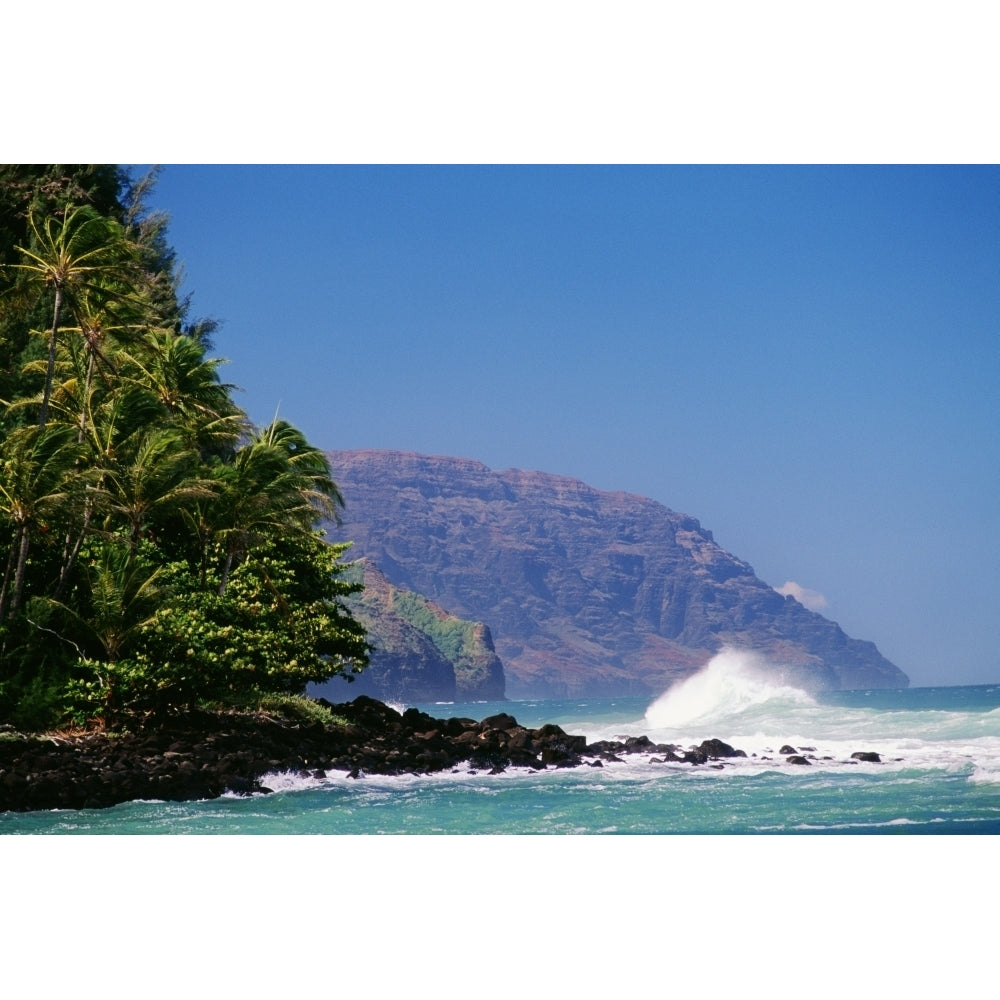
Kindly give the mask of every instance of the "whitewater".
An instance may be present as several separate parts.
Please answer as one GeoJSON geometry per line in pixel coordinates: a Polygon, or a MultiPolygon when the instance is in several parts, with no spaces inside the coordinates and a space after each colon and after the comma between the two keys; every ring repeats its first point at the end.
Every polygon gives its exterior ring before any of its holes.
{"type": "Polygon", "coordinates": [[[699,766],[662,760],[654,754],[622,755],[621,762],[540,771],[512,768],[497,776],[463,769],[435,775],[349,777],[333,771],[324,779],[289,773],[270,774],[263,782],[273,794],[182,803],[134,802],[103,810],[0,814],[0,834],[826,834],[1000,834],[1000,685],[810,694],[781,680],[780,674],[751,653],[725,649],[695,675],[654,700],[638,698],[550,700],[416,706],[434,716],[483,718],[504,710],[531,728],[551,722],[592,742],[638,736],[684,748],[717,737],[748,755],[699,766]],[[877,753],[879,763],[852,760],[855,752],[877,753]],[[806,765],[788,764],[789,748],[810,762],[806,765]]]}

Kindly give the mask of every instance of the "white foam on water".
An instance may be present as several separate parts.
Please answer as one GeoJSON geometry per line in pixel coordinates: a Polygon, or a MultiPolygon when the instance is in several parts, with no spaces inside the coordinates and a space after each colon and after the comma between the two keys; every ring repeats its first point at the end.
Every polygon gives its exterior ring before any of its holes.
{"type": "Polygon", "coordinates": [[[831,756],[841,763],[857,751],[877,751],[885,764],[900,766],[899,757],[911,766],[963,770],[976,766],[982,770],[981,781],[990,781],[993,770],[1000,770],[1000,710],[981,712],[933,710],[888,710],[875,707],[846,707],[824,704],[782,679],[781,667],[750,651],[727,648],[712,658],[700,672],[671,688],[648,707],[643,722],[653,742],[697,743],[706,738],[719,738],[749,753],[781,759],[780,747],[787,743],[806,755],[813,755],[812,764],[822,766],[815,757],[831,756]]]}
{"type": "Polygon", "coordinates": [[[1000,785],[1000,759],[996,759],[983,763],[977,763],[968,779],[971,782],[977,784],[995,784],[1000,785]]]}
{"type": "Polygon", "coordinates": [[[816,704],[805,690],[780,682],[780,668],[772,667],[761,655],[745,650],[724,648],[695,675],[673,686],[646,709],[646,721],[654,729],[689,728],[695,725],[704,726],[730,719],[758,706],[770,705],[778,712],[797,706],[811,706],[816,704]]]}
{"type": "Polygon", "coordinates": [[[878,709],[825,705],[783,679],[780,668],[748,650],[724,649],[696,675],[676,685],[647,707],[645,716],[629,722],[587,717],[587,704],[581,701],[579,723],[559,721],[567,732],[585,735],[587,742],[647,735],[656,743],[670,743],[684,747],[717,737],[746,752],[748,757],[726,759],[722,767],[651,761],[658,754],[622,754],[620,762],[605,762],[603,767],[540,770],[512,766],[498,776],[465,765],[428,775],[365,775],[353,779],[344,771],[330,770],[325,779],[291,771],[263,776],[262,784],[276,792],[365,789],[372,794],[463,787],[490,795],[512,786],[587,785],[598,788],[676,780],[706,782],[777,772],[798,782],[839,781],[842,777],[895,775],[898,781],[923,781],[928,773],[962,776],[979,785],[1000,784],[1000,710],[983,713],[878,709]],[[789,766],[780,750],[787,743],[810,761],[809,766],[789,766]],[[881,756],[881,763],[850,760],[855,751],[874,751],[881,756]]]}
{"type": "Polygon", "coordinates": [[[313,789],[320,786],[324,780],[315,778],[311,772],[306,773],[294,771],[282,771],[278,772],[270,772],[261,777],[260,784],[276,793],[313,789]]]}

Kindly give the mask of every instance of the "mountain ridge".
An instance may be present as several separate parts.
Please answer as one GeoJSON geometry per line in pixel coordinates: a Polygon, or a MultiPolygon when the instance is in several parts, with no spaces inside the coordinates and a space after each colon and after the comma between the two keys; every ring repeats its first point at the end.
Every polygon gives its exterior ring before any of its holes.
{"type": "Polygon", "coordinates": [[[856,687],[906,687],[907,676],[880,654],[873,643],[848,637],[839,626],[758,579],[749,564],[721,548],[696,518],[634,493],[598,490],[573,477],[516,469],[495,471],[477,460],[368,449],[327,453],[346,504],[340,527],[328,526],[332,537],[354,541],[353,555],[369,557],[392,584],[422,594],[459,617],[487,623],[506,673],[508,697],[563,697],[581,695],[656,694],[693,673],[725,645],[748,648],[764,654],[784,680],[812,691],[856,687]]]}

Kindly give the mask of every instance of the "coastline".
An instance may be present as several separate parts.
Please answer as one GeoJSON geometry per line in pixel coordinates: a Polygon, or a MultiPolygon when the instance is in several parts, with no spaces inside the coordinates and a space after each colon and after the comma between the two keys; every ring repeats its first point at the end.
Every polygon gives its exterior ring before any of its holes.
{"type": "Polygon", "coordinates": [[[459,768],[499,775],[510,766],[539,769],[584,766],[598,767],[632,753],[661,754],[663,759],[699,764],[745,754],[717,740],[706,740],[700,747],[684,750],[672,744],[653,744],[646,736],[587,744],[585,736],[571,735],[552,723],[532,730],[519,725],[514,717],[503,712],[478,721],[466,718],[437,719],[412,707],[401,714],[378,700],[362,696],[351,702],[334,705],[320,698],[317,703],[348,723],[344,726],[290,722],[263,715],[190,711],[126,735],[90,734],[70,737],[10,735],[0,739],[0,812],[103,808],[138,799],[185,801],[216,798],[225,793],[250,795],[270,792],[263,780],[268,773],[291,771],[321,779],[331,770],[345,771],[352,779],[370,775],[427,774],[459,768]]]}

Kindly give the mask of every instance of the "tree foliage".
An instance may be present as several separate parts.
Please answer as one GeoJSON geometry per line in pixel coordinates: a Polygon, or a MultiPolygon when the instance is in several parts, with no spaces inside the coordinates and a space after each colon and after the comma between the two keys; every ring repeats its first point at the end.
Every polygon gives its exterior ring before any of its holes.
{"type": "Polygon", "coordinates": [[[165,711],[202,700],[301,690],[305,683],[364,669],[368,649],[363,630],[340,601],[360,588],[342,578],[344,545],[327,545],[314,528],[342,503],[327,458],[286,421],[255,429],[218,375],[222,359],[209,356],[212,321],[187,322],[188,302],[179,300],[175,255],[166,240],[166,218],[146,208],[153,177],[136,182],[115,168],[5,168],[0,169],[0,389],[0,715],[26,724],[144,711],[165,711]]]}

